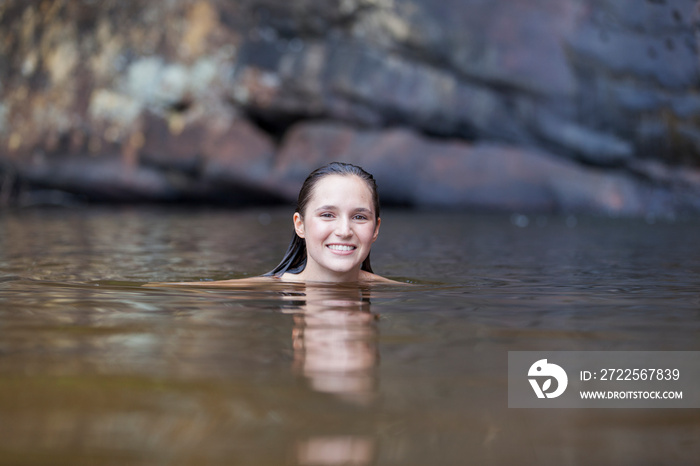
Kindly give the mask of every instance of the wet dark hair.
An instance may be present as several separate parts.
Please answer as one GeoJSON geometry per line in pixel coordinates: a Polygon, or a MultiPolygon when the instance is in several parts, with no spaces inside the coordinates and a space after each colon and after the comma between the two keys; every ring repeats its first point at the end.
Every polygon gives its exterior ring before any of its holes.
{"type": "MultiPolygon", "coordinates": [[[[376,182],[373,176],[358,166],[340,162],[332,162],[313,171],[305,180],[300,190],[295,211],[299,213],[303,218],[306,207],[312,195],[316,184],[327,175],[357,176],[364,180],[371,191],[376,222],[379,218],[380,208],[378,193],[376,182]]],[[[305,240],[293,232],[293,237],[281,262],[272,271],[268,272],[263,276],[280,276],[286,273],[298,274],[304,270],[307,262],[307,253],[305,240]]],[[[362,263],[361,270],[373,273],[370,263],[370,254],[362,263]]]]}

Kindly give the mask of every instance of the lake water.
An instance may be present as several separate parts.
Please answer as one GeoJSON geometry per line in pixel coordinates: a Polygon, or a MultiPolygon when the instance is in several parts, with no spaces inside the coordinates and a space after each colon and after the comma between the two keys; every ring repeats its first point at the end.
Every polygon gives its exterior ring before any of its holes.
{"type": "Polygon", "coordinates": [[[143,288],[146,282],[236,278],[263,273],[277,264],[291,236],[291,212],[286,209],[229,210],[93,207],[82,209],[32,209],[0,214],[0,465],[240,464],[245,465],[461,465],[698,464],[700,456],[700,412],[694,409],[512,409],[507,404],[507,351],[521,350],[700,350],[700,222],[694,219],[670,223],[618,219],[458,214],[446,212],[387,210],[371,259],[376,273],[416,283],[413,287],[306,287],[281,284],[224,289],[143,288]]]}

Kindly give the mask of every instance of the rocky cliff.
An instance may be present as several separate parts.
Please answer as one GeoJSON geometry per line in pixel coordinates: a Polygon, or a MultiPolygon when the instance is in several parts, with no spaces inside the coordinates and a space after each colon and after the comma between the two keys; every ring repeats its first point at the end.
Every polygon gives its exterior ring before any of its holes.
{"type": "Polygon", "coordinates": [[[68,0],[5,0],[0,7],[0,203],[7,203],[39,188],[64,191],[99,200],[203,201],[244,204],[291,199],[308,171],[331,159],[360,163],[377,177],[384,202],[409,205],[665,216],[700,212],[700,62],[695,32],[698,3],[694,0],[329,0],[172,0],[167,2],[68,0]]]}

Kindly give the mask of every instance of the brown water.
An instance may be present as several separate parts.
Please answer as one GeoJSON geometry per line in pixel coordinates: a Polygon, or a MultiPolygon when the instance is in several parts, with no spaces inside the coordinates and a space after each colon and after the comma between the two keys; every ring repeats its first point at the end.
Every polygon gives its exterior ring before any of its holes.
{"type": "Polygon", "coordinates": [[[389,211],[384,214],[381,236],[371,256],[377,273],[418,283],[411,287],[306,287],[286,285],[232,289],[142,288],[145,282],[234,278],[263,273],[279,260],[291,233],[290,211],[260,211],[95,208],[79,210],[31,210],[0,214],[0,464],[122,465],[129,464],[359,465],[548,464],[700,464],[700,412],[692,409],[523,410],[507,408],[507,350],[700,350],[700,223],[694,220],[671,223],[583,218],[484,216],[447,213],[389,211]]]}

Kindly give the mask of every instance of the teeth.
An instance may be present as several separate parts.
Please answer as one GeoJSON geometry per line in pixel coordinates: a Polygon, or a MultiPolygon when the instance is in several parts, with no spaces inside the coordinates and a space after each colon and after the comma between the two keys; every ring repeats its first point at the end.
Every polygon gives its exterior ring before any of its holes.
{"type": "Polygon", "coordinates": [[[355,249],[355,247],[354,246],[338,245],[329,245],[328,247],[331,249],[341,251],[349,251],[355,249]]]}

